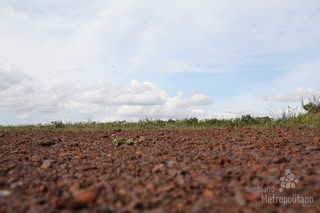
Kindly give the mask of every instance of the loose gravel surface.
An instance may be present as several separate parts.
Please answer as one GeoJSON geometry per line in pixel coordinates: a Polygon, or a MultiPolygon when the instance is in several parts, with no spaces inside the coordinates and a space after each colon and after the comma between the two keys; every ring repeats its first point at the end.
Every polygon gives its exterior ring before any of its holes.
{"type": "Polygon", "coordinates": [[[235,129],[185,130],[152,130],[122,131],[118,129],[112,131],[98,132],[0,132],[0,212],[122,212],[303,212],[320,212],[320,129],[235,129]]]}

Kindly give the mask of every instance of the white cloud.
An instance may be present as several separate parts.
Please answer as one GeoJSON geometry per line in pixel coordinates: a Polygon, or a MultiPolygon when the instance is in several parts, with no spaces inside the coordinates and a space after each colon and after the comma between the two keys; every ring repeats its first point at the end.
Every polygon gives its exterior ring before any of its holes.
{"type": "Polygon", "coordinates": [[[22,120],[26,120],[30,119],[30,115],[29,115],[25,113],[22,114],[17,116],[17,118],[22,120]]]}
{"type": "Polygon", "coordinates": [[[0,64],[0,72],[1,76],[0,81],[0,89],[3,90],[7,89],[12,86],[15,85],[19,85],[17,84],[23,83],[29,79],[26,75],[21,72],[20,72],[18,68],[13,66],[12,65],[7,63],[8,64],[0,64]]]}
{"type": "Polygon", "coordinates": [[[265,97],[264,100],[268,101],[272,101],[289,102],[297,102],[303,100],[301,99],[306,99],[311,98],[320,94],[316,89],[300,87],[292,91],[275,95],[265,97]]]}
{"type": "Polygon", "coordinates": [[[226,112],[219,112],[211,114],[209,118],[224,119],[232,119],[236,118],[240,116],[239,114],[230,113],[226,112]]]}
{"type": "Polygon", "coordinates": [[[194,105],[204,105],[211,104],[212,102],[211,98],[209,96],[202,94],[198,93],[193,95],[189,98],[189,101],[188,99],[189,104],[194,105]]]}
{"type": "Polygon", "coordinates": [[[89,71],[83,77],[95,78],[91,73],[109,72],[104,74],[115,78],[118,74],[106,69],[116,64],[123,76],[130,75],[129,78],[141,72],[150,73],[158,75],[164,72],[172,73],[183,72],[230,72],[241,71],[252,65],[264,65],[266,58],[276,64],[285,61],[292,63],[290,56],[294,53],[313,52],[320,43],[318,39],[320,35],[319,24],[318,1],[302,2],[297,0],[271,1],[217,1],[201,0],[196,3],[192,1],[162,1],[156,3],[144,0],[118,1],[106,1],[108,2],[80,0],[81,1],[42,1],[14,2],[10,3],[4,2],[0,3],[0,39],[3,43],[0,52],[0,58],[17,64],[33,76],[38,78],[59,73],[59,75],[79,69],[89,71]],[[289,57],[281,57],[289,53],[289,57]]]}
{"type": "Polygon", "coordinates": [[[86,117],[92,117],[100,122],[104,118],[118,118],[118,120],[129,118],[133,120],[146,117],[161,118],[181,118],[193,116],[204,116],[206,113],[200,106],[211,104],[212,102],[209,96],[199,93],[195,94],[190,97],[185,97],[181,91],[175,96],[170,96],[158,86],[151,82],[140,82],[133,79],[128,85],[116,85],[111,82],[103,81],[89,84],[81,83],[68,82],[64,80],[54,79],[43,82],[39,82],[32,79],[17,69],[14,69],[10,66],[3,66],[0,70],[0,89],[0,99],[2,100],[0,104],[0,112],[14,114],[19,119],[26,119],[38,121],[37,119],[46,117],[45,122],[50,122],[49,118],[57,120],[61,117],[74,119],[78,121],[86,117]],[[14,76],[21,76],[19,81],[11,81],[14,83],[8,84],[2,77],[10,79],[14,76]]]}

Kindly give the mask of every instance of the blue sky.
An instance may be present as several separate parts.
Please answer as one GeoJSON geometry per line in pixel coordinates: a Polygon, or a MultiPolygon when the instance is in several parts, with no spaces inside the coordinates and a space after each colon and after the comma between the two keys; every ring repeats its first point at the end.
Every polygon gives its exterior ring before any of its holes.
{"type": "Polygon", "coordinates": [[[163,119],[192,117],[205,118],[232,118],[246,114],[257,116],[270,116],[279,115],[290,106],[299,111],[301,97],[306,99],[319,94],[320,64],[320,3],[316,0],[301,1],[297,0],[244,0],[240,1],[232,0],[223,1],[205,0],[150,1],[144,0],[103,1],[91,0],[51,0],[7,1],[0,1],[0,124],[48,123],[53,120],[82,121],[89,118],[96,121],[135,120],[146,117],[163,119]]]}

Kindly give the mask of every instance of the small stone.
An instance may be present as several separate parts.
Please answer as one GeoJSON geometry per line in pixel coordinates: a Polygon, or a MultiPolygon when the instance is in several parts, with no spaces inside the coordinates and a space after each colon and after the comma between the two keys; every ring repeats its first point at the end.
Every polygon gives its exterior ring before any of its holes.
{"type": "Polygon", "coordinates": [[[147,190],[153,193],[155,190],[155,185],[150,183],[151,184],[147,184],[146,187],[147,190]]]}
{"type": "Polygon", "coordinates": [[[214,194],[212,190],[211,190],[205,189],[207,190],[204,190],[202,194],[206,197],[212,197],[214,194]]]}
{"type": "Polygon", "coordinates": [[[242,146],[243,151],[244,150],[248,149],[252,149],[256,147],[255,145],[245,145],[247,146],[242,146]]]}
{"type": "Polygon", "coordinates": [[[143,152],[142,151],[138,151],[135,153],[137,157],[142,157],[143,156],[143,152]]]}
{"type": "Polygon", "coordinates": [[[168,166],[169,167],[173,167],[173,165],[177,162],[175,161],[169,160],[171,161],[168,161],[166,162],[168,166]]]}
{"type": "Polygon", "coordinates": [[[278,158],[275,162],[275,163],[280,164],[285,162],[289,162],[289,160],[285,157],[282,157],[278,158]]]}
{"type": "Polygon", "coordinates": [[[254,202],[259,200],[260,198],[260,194],[250,194],[246,196],[246,199],[250,202],[254,202]]]}
{"type": "Polygon", "coordinates": [[[41,141],[38,143],[42,146],[52,146],[56,144],[57,143],[53,140],[43,140],[45,141],[41,141]]]}
{"type": "Polygon", "coordinates": [[[155,166],[154,166],[152,170],[153,173],[156,173],[163,170],[164,168],[164,164],[159,164],[155,166]]]}
{"type": "Polygon", "coordinates": [[[10,195],[11,193],[11,191],[7,190],[0,190],[0,199],[2,197],[6,197],[10,195]]]}
{"type": "Polygon", "coordinates": [[[316,144],[320,142],[320,137],[314,137],[312,141],[314,142],[312,143],[316,143],[316,144]]]}
{"type": "Polygon", "coordinates": [[[235,198],[234,196],[236,203],[237,201],[237,204],[241,206],[245,206],[246,202],[246,201],[243,195],[240,190],[236,190],[235,193],[235,198]]]}
{"type": "Polygon", "coordinates": [[[36,198],[34,201],[35,204],[39,204],[42,205],[46,203],[46,200],[43,198],[36,198]]]}
{"type": "Polygon", "coordinates": [[[121,189],[118,191],[118,195],[123,196],[123,197],[127,195],[127,193],[125,189],[121,189]]]}
{"type": "Polygon", "coordinates": [[[42,166],[41,164],[41,168],[46,169],[50,168],[51,166],[55,161],[53,160],[48,159],[50,160],[44,160],[42,166]]]}
{"type": "Polygon", "coordinates": [[[310,151],[315,151],[320,150],[320,147],[316,146],[307,146],[306,145],[305,150],[309,152],[310,151]]]}
{"type": "Polygon", "coordinates": [[[98,195],[96,191],[90,190],[92,191],[84,191],[78,192],[74,194],[74,201],[78,203],[85,204],[91,203],[95,201],[97,197],[97,195],[98,195]]]}
{"type": "Polygon", "coordinates": [[[175,186],[176,185],[170,184],[166,184],[162,186],[157,189],[158,193],[160,193],[172,190],[175,186]]]}
{"type": "Polygon", "coordinates": [[[183,176],[181,175],[177,175],[176,178],[176,183],[180,186],[184,186],[185,184],[185,180],[183,176]]]}
{"type": "Polygon", "coordinates": [[[75,182],[69,187],[69,191],[73,193],[80,190],[81,186],[79,182],[75,182]]]}
{"type": "Polygon", "coordinates": [[[18,188],[16,187],[20,187],[24,184],[23,183],[22,181],[17,181],[19,182],[15,182],[10,185],[10,188],[13,189],[18,188]]]}
{"type": "Polygon", "coordinates": [[[43,158],[39,156],[31,156],[30,160],[33,162],[38,162],[42,161],[43,158]]]}

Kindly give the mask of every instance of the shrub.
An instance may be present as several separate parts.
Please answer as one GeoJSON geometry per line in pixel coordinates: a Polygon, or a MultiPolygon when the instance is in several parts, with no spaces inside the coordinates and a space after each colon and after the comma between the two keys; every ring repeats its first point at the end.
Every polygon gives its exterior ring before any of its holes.
{"type": "Polygon", "coordinates": [[[65,126],[62,121],[58,121],[60,120],[56,121],[52,121],[51,124],[53,125],[57,128],[61,128],[65,127],[65,126]]]}
{"type": "Polygon", "coordinates": [[[302,100],[302,105],[303,109],[307,111],[307,114],[313,114],[320,113],[320,102],[319,98],[318,98],[315,96],[313,96],[313,99],[309,99],[309,103],[305,104],[304,103],[302,100]]]}

